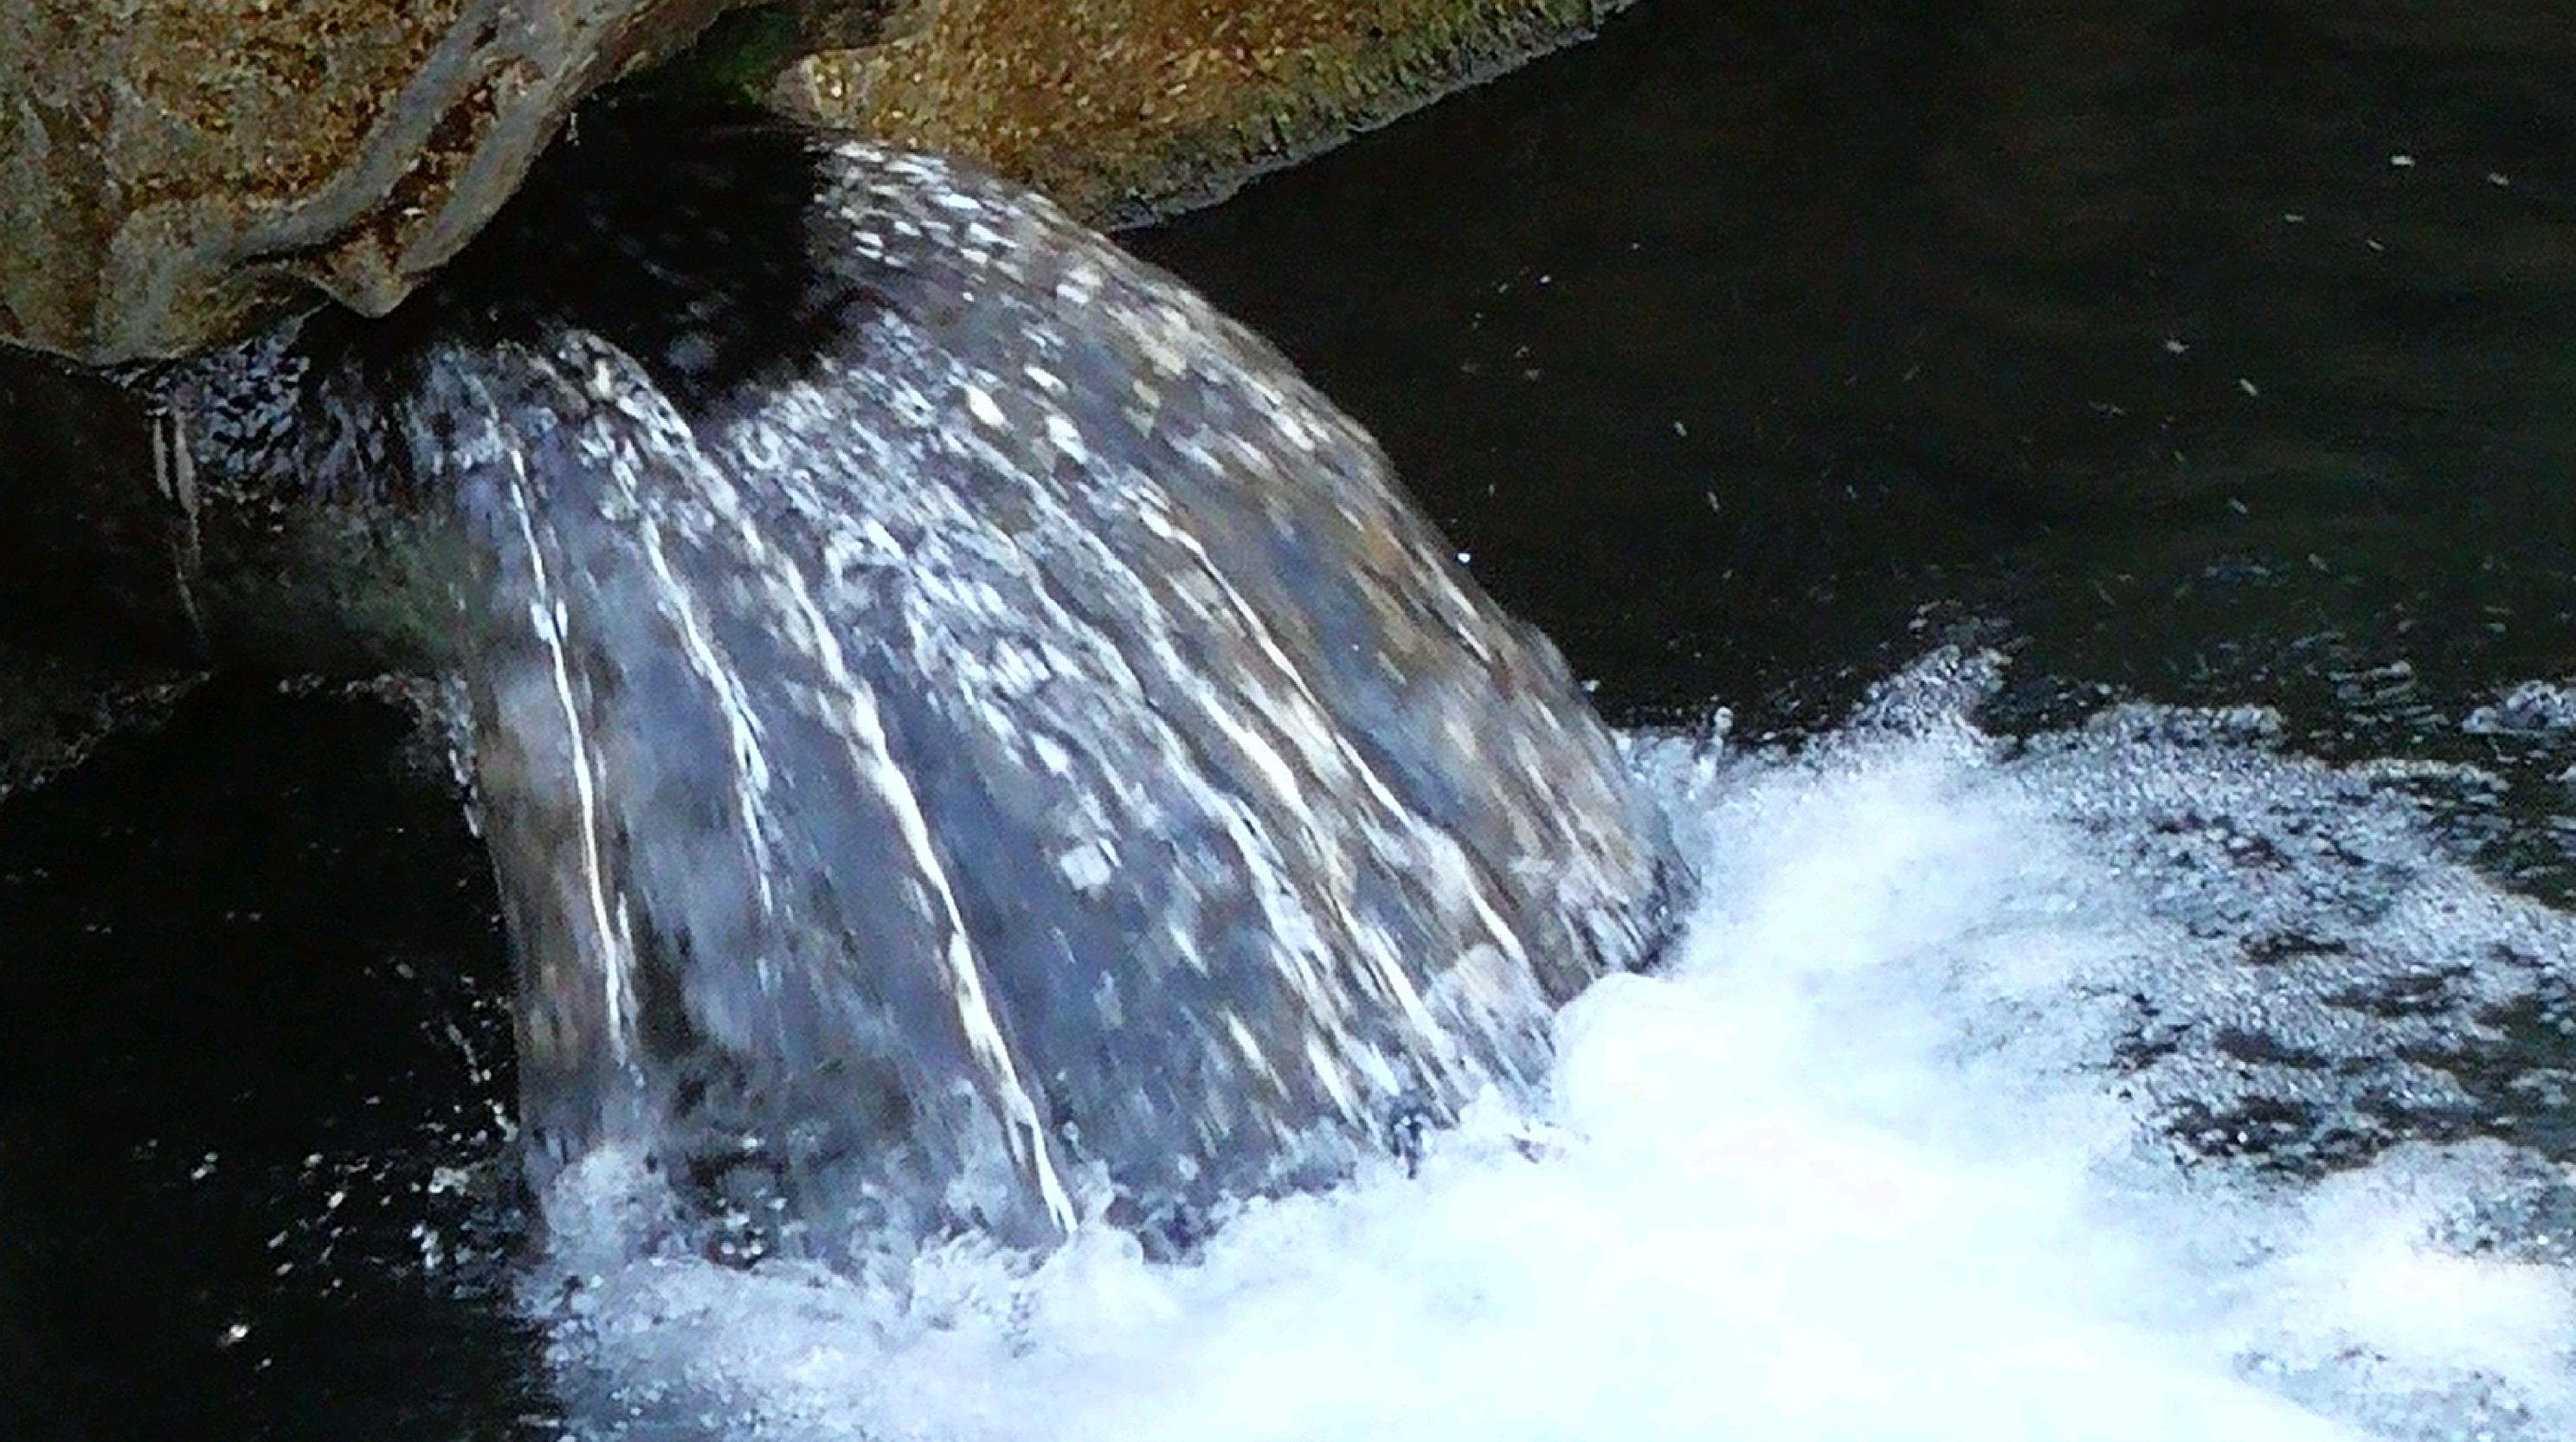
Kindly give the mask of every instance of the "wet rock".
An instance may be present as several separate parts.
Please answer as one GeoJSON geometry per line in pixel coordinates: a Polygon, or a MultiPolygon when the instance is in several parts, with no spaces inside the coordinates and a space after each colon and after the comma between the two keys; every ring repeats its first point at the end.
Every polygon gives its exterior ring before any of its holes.
{"type": "Polygon", "coordinates": [[[12,340],[96,364],[171,354],[233,337],[286,304],[319,293],[363,314],[381,314],[466,242],[514,187],[575,102],[602,83],[687,43],[725,0],[579,0],[528,6],[489,0],[335,0],[168,0],[105,18],[90,0],[32,0],[0,13],[0,217],[13,241],[0,256],[0,329],[12,340]]]}
{"type": "MultiPolygon", "coordinates": [[[[105,20],[87,0],[36,0],[0,11],[0,219],[14,239],[0,259],[0,337],[94,365],[170,356],[227,340],[319,296],[367,316],[386,313],[488,221],[579,101],[604,83],[677,53],[740,0],[579,0],[528,6],[485,0],[171,1],[105,20]]],[[[971,158],[1060,196],[1089,218],[1126,218],[1222,193],[1251,173],[1298,158],[1582,32],[1609,0],[1422,0],[989,4],[812,0],[753,8],[686,66],[686,80],[755,94],[790,116],[971,158]]]]}
{"type": "MultiPolygon", "coordinates": [[[[391,670],[424,671],[444,663],[447,619],[432,538],[384,496],[248,484],[197,464],[182,418],[147,395],[157,366],[106,377],[34,355],[0,348],[0,565],[0,652],[68,659],[62,665],[101,680],[128,672],[141,684],[164,673],[217,666],[278,673],[361,677],[391,670]]],[[[32,683],[33,660],[0,678],[0,694],[32,683]]],[[[53,703],[1,694],[0,706],[53,703]]]]}
{"type": "MultiPolygon", "coordinates": [[[[732,0],[596,0],[527,9],[481,0],[280,5],[270,0],[175,0],[110,24],[82,0],[41,0],[0,11],[0,209],[15,239],[0,255],[0,338],[91,365],[121,364],[217,344],[322,298],[365,316],[387,313],[486,224],[579,98],[602,82],[678,51],[732,0]]],[[[678,67],[688,85],[745,91],[794,116],[970,155],[1067,198],[1076,213],[1129,218],[1210,195],[1582,32],[1613,0],[1404,0],[1404,4],[1155,3],[1018,6],[808,0],[736,11],[678,67]]],[[[100,376],[0,345],[0,639],[28,656],[0,671],[0,784],[24,784],[74,757],[129,704],[210,662],[349,674],[434,664],[439,621],[419,609],[437,562],[378,498],[266,493],[197,477],[171,420],[100,376]]]]}
{"type": "Polygon", "coordinates": [[[1041,190],[1093,222],[1125,223],[1222,196],[1254,174],[1291,163],[1586,33],[1626,0],[1071,0],[1039,6],[924,0],[882,5],[815,0],[796,14],[804,57],[788,67],[763,97],[785,113],[918,149],[966,156],[1041,190]]]}

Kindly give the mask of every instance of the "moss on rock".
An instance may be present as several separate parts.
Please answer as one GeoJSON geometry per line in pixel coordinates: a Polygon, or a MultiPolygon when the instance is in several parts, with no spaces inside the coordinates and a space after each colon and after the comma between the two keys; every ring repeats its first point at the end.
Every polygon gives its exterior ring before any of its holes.
{"type": "Polygon", "coordinates": [[[1046,5],[999,4],[986,0],[917,0],[853,18],[838,6],[838,25],[864,29],[871,44],[820,48],[787,66],[763,97],[787,113],[917,148],[966,155],[1043,190],[1095,222],[1124,223],[1220,197],[1252,176],[1291,163],[1588,33],[1626,0],[1064,0],[1046,5]]]}

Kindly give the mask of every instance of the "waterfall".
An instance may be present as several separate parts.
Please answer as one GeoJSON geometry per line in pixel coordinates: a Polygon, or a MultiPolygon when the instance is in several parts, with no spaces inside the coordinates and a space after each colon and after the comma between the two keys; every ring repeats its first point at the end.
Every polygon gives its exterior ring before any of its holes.
{"type": "Polygon", "coordinates": [[[641,1157],[665,1180],[693,1246],[827,1255],[969,1228],[1040,1245],[1092,1211],[1185,1247],[1234,1199],[1313,1183],[1534,1072],[1552,1008],[1644,948],[1659,886],[1657,850],[1614,747],[1550,646],[1486,600],[1400,494],[1377,447],[1260,340],[1036,197],[947,162],[731,121],[681,123],[619,107],[589,118],[453,274],[382,323],[319,315],[165,382],[165,402],[191,422],[193,466],[309,497],[407,507],[451,541],[472,784],[519,960],[519,1066],[532,1181],[603,1149],[641,1157]]]}

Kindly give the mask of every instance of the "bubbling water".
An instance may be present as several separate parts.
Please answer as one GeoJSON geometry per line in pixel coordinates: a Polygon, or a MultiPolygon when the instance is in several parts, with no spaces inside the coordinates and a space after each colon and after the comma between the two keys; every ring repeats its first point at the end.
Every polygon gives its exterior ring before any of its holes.
{"type": "Polygon", "coordinates": [[[1543,1100],[1487,1098],[1408,1170],[1384,1162],[1329,1193],[1255,1203],[1187,1266],[1149,1261],[1120,1229],[1092,1220],[1040,1262],[966,1239],[868,1279],[775,1262],[743,1270],[637,1249],[628,1178],[610,1157],[558,1183],[550,1257],[530,1288],[577,1433],[766,1438],[1543,1438],[2552,1439],[2576,1432],[2576,1176],[2524,1131],[2567,1110],[2576,918],[2500,889],[2446,855],[2414,809],[2371,776],[2278,752],[2267,713],[2120,707],[2073,731],[2013,741],[1975,726],[1991,665],[1944,655],[1892,680],[1849,726],[1793,751],[1743,749],[1715,736],[1629,738],[1631,765],[1669,811],[1699,898],[1662,967],[1601,979],[1561,1013],[1543,1100]]]}

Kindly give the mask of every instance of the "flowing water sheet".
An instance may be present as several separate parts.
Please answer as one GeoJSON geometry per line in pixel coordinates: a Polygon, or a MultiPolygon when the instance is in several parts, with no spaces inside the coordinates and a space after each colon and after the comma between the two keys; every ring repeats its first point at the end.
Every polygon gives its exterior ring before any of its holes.
{"type": "Polygon", "coordinates": [[[519,964],[516,1060],[533,1182],[598,1153],[639,1156],[667,1182],[666,1226],[738,1257],[790,1252],[864,1270],[873,1253],[964,1230],[1031,1245],[1063,1237],[1094,1198],[1181,1253],[1236,1199],[1317,1182],[1533,1074],[1553,1007],[1642,952],[1659,903],[1658,856],[1614,746],[1550,645],[1485,599],[1398,489],[1377,446],[1258,338],[1037,196],[957,164],[740,118],[636,107],[591,113],[467,259],[384,323],[324,313],[160,379],[160,401],[187,420],[186,469],[259,494],[349,495],[422,512],[453,601],[443,655],[465,699],[465,756],[519,964]]]}

